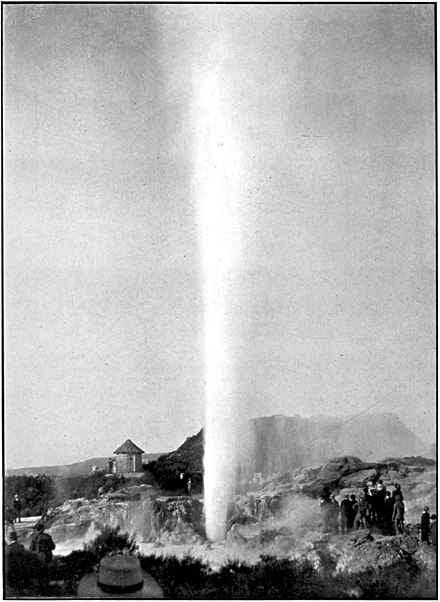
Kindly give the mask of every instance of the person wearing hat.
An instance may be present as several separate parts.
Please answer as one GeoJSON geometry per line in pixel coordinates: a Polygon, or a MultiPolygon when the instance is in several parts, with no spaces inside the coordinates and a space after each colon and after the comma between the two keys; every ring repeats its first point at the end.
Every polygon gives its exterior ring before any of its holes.
{"type": "Polygon", "coordinates": [[[40,592],[42,566],[40,561],[35,554],[25,549],[23,545],[18,542],[18,537],[16,531],[11,531],[7,538],[7,545],[5,549],[5,568],[4,579],[6,595],[13,597],[23,597],[38,596],[40,592]]]}
{"type": "Polygon", "coordinates": [[[51,536],[44,532],[45,526],[41,522],[36,525],[34,529],[34,533],[31,540],[30,547],[30,551],[36,553],[43,565],[47,566],[52,560],[52,552],[56,547],[51,536]]]}
{"type": "Polygon", "coordinates": [[[16,531],[10,531],[7,537],[7,547],[5,551],[6,555],[14,555],[19,554],[25,549],[23,545],[18,542],[18,536],[16,531]]]}
{"type": "Polygon", "coordinates": [[[142,570],[138,557],[119,554],[102,558],[98,570],[82,578],[78,586],[78,598],[83,599],[93,598],[128,599],[134,598],[141,599],[161,599],[165,597],[160,586],[148,573],[142,570]]]}
{"type": "Polygon", "coordinates": [[[429,544],[430,524],[430,519],[429,508],[428,506],[424,506],[423,511],[421,517],[421,542],[424,542],[429,544]]]}
{"type": "Polygon", "coordinates": [[[402,492],[400,483],[395,483],[394,485],[395,489],[392,492],[392,496],[394,501],[396,500],[396,496],[400,496],[401,501],[405,500],[402,492]]]}
{"type": "Polygon", "coordinates": [[[386,488],[383,484],[381,480],[379,480],[376,485],[376,494],[375,498],[376,506],[376,510],[377,524],[382,531],[386,530],[385,529],[385,508],[386,488]]]}
{"type": "Polygon", "coordinates": [[[386,493],[384,505],[384,531],[386,535],[393,535],[394,533],[393,522],[392,518],[394,506],[394,501],[392,497],[391,492],[387,490],[386,493]]]}
{"type": "Polygon", "coordinates": [[[15,518],[16,522],[20,522],[21,524],[21,515],[22,505],[20,500],[17,494],[16,494],[14,498],[13,505],[15,516],[15,518]]]}

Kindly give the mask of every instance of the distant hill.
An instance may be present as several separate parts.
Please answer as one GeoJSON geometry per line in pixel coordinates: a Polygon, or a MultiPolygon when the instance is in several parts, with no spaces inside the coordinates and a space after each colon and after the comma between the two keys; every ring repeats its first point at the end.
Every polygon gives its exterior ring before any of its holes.
{"type": "Polygon", "coordinates": [[[281,416],[276,416],[257,418],[251,421],[254,437],[251,467],[254,472],[260,472],[266,475],[274,474],[301,466],[311,466],[323,463],[336,456],[351,455],[363,458],[367,461],[373,462],[388,456],[416,456],[433,457],[431,445],[425,443],[420,439],[395,415],[391,413],[359,415],[355,418],[346,418],[319,416],[308,418],[281,416]]]}
{"type": "MultiPolygon", "coordinates": [[[[102,469],[107,470],[108,468],[108,464],[109,456],[104,457],[92,458],[84,461],[66,465],[48,466],[28,467],[13,469],[6,469],[6,476],[11,476],[35,474],[44,474],[47,476],[85,476],[89,474],[93,466],[97,466],[102,469]]],[[[163,454],[159,453],[147,453],[142,455],[143,462],[155,460],[163,454]]]]}
{"type": "Polygon", "coordinates": [[[181,473],[187,473],[191,475],[193,486],[197,491],[201,491],[203,478],[203,455],[204,451],[203,428],[196,435],[187,438],[183,444],[176,450],[164,455],[160,456],[157,461],[152,463],[151,467],[151,471],[158,484],[165,489],[169,488],[173,490],[183,486],[184,483],[180,480],[181,473]]]}
{"type": "MultiPolygon", "coordinates": [[[[319,416],[307,418],[277,415],[252,419],[250,425],[253,440],[242,463],[242,476],[246,478],[255,472],[259,472],[266,476],[277,474],[300,467],[309,467],[328,462],[331,458],[346,455],[361,457],[372,463],[386,457],[398,457],[421,456],[435,459],[432,446],[424,443],[393,413],[383,413],[347,418],[319,416]]],[[[197,475],[201,473],[203,464],[203,430],[196,435],[190,437],[175,451],[160,457],[155,464],[155,473],[163,475],[171,485],[181,471],[197,475]]]]}
{"type": "MultiPolygon", "coordinates": [[[[423,442],[395,415],[391,413],[380,414],[367,414],[351,418],[320,416],[305,419],[298,415],[292,416],[277,415],[252,419],[249,424],[253,440],[243,464],[244,474],[259,472],[266,476],[302,467],[313,466],[327,462],[334,457],[348,455],[360,457],[371,463],[387,457],[420,456],[430,458],[436,458],[435,446],[423,442]]],[[[166,454],[143,454],[143,461],[156,460],[154,470],[157,475],[162,474],[170,484],[184,471],[200,478],[203,470],[203,429],[195,435],[189,438],[176,450],[166,454]]],[[[67,465],[57,466],[30,467],[6,470],[6,475],[15,475],[37,473],[44,473],[49,476],[70,476],[87,475],[94,465],[107,470],[108,456],[67,465]]]]}

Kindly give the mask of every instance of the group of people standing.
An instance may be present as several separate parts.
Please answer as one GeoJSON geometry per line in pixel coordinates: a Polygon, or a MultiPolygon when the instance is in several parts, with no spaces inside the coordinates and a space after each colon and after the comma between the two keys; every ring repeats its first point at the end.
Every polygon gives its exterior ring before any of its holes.
{"type": "Polygon", "coordinates": [[[340,503],[336,500],[336,496],[327,491],[321,496],[321,507],[323,531],[346,534],[357,529],[376,527],[385,535],[392,535],[403,534],[404,528],[405,507],[403,501],[404,497],[399,483],[395,483],[392,491],[388,490],[380,479],[375,485],[370,480],[357,497],[353,494],[346,493],[340,503]]]}
{"type": "Polygon", "coordinates": [[[5,549],[5,582],[8,595],[14,595],[20,593],[31,594],[38,589],[47,578],[47,572],[52,561],[55,544],[51,536],[45,532],[45,525],[40,522],[35,525],[28,550],[18,540],[18,535],[16,531],[10,531],[8,534],[5,549]]]}

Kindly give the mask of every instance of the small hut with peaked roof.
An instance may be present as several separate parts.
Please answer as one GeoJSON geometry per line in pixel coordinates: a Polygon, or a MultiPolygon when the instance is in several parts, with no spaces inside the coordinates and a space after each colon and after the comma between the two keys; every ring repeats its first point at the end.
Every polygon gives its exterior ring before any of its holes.
{"type": "Polygon", "coordinates": [[[144,451],[136,445],[128,438],[121,446],[114,451],[116,455],[116,472],[125,474],[128,473],[139,473],[143,472],[142,461],[142,454],[144,451]]]}

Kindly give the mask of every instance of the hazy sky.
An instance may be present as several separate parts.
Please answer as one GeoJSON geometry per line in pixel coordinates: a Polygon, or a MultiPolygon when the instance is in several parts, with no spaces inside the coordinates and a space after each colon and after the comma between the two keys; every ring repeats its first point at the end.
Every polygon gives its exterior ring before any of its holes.
{"type": "Polygon", "coordinates": [[[225,108],[239,135],[242,159],[237,193],[242,196],[246,218],[243,225],[241,282],[234,301],[242,318],[242,352],[237,361],[239,387],[237,403],[248,405],[253,416],[281,413],[350,415],[364,411],[393,411],[429,443],[435,439],[435,184],[433,5],[304,5],[4,5],[4,118],[5,404],[6,466],[70,463],[93,456],[109,455],[128,437],[148,452],[171,450],[203,426],[203,302],[194,182],[197,135],[194,86],[209,66],[221,62],[229,106],[225,108]]]}

